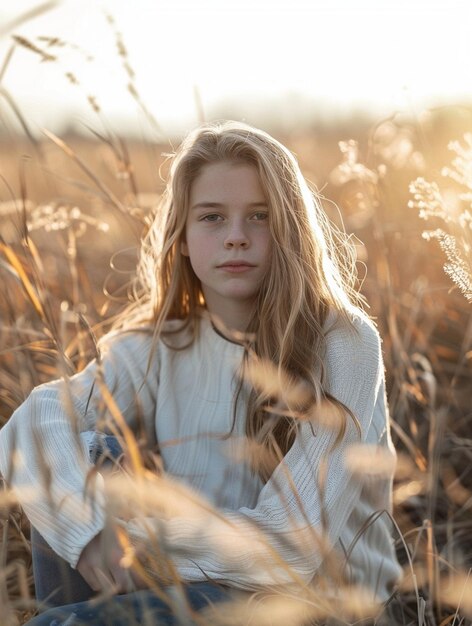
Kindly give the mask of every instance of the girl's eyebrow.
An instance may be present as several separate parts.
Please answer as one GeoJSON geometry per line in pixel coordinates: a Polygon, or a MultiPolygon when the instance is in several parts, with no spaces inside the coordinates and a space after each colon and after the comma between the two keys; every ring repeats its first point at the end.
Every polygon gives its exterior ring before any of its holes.
{"type": "MultiPolygon", "coordinates": [[[[191,208],[191,210],[202,208],[211,208],[220,209],[225,208],[226,204],[222,203],[206,201],[195,203],[191,208]]],[[[248,208],[268,208],[268,204],[264,201],[259,202],[254,202],[247,205],[248,208]]]]}

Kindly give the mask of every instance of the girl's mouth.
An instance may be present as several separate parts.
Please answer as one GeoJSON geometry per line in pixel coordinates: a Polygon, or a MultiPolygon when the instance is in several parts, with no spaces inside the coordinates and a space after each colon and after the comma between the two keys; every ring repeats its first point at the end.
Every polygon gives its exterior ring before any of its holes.
{"type": "Polygon", "coordinates": [[[239,264],[228,264],[219,266],[219,268],[231,273],[238,273],[247,271],[253,268],[254,266],[248,264],[243,263],[239,264]]]}

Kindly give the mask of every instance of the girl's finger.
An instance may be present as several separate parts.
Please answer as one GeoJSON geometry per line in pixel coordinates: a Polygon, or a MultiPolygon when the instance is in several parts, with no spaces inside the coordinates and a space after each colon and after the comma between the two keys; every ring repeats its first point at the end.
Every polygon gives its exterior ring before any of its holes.
{"type": "Polygon", "coordinates": [[[92,567],[84,568],[80,571],[81,576],[93,591],[98,592],[101,590],[100,583],[92,567]]]}
{"type": "Polygon", "coordinates": [[[102,568],[96,567],[92,569],[95,575],[97,584],[98,584],[98,589],[94,589],[97,591],[106,591],[104,592],[113,591],[118,591],[117,586],[112,573],[109,569],[105,572],[102,568]]]}
{"type": "Polygon", "coordinates": [[[118,565],[109,567],[110,574],[119,592],[128,592],[133,590],[134,586],[132,578],[128,569],[122,567],[118,565]]]}

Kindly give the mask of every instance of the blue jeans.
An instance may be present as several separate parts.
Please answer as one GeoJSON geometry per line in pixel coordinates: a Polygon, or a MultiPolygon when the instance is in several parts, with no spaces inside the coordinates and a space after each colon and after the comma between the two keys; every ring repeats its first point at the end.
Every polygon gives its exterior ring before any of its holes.
{"type": "MultiPolygon", "coordinates": [[[[92,624],[98,626],[125,626],[137,624],[174,626],[193,623],[188,616],[184,622],[177,617],[172,607],[174,603],[197,612],[212,603],[231,599],[230,588],[216,583],[208,582],[184,584],[182,588],[187,602],[182,598],[176,601],[172,588],[163,587],[162,591],[169,596],[169,602],[162,601],[151,589],[113,596],[105,600],[93,599],[94,592],[78,572],[52,550],[36,529],[31,528],[31,542],[36,598],[39,604],[48,609],[28,622],[28,626],[77,626],[85,624],[92,624]]],[[[107,436],[104,440],[104,445],[92,451],[92,462],[99,464],[114,464],[123,452],[116,438],[107,436]]]]}
{"type": "MultiPolygon", "coordinates": [[[[150,590],[146,590],[115,596],[107,600],[98,602],[93,600],[70,604],[50,609],[29,621],[26,626],[83,626],[91,624],[95,626],[132,626],[136,624],[150,626],[189,626],[196,623],[192,620],[189,610],[197,612],[212,604],[231,600],[230,589],[211,583],[192,583],[183,586],[186,601],[175,599],[176,604],[184,607],[184,615],[179,618],[179,611],[174,611],[171,605],[175,598],[170,595],[168,603],[160,599],[150,590]]],[[[163,588],[163,592],[168,592],[170,588],[163,588]]]]}

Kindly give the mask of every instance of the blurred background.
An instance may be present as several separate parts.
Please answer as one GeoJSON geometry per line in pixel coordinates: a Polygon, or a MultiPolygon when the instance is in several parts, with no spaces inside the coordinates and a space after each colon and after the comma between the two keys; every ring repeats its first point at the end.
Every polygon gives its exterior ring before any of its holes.
{"type": "Polygon", "coordinates": [[[464,0],[198,0],[66,0],[42,3],[34,0],[3,0],[0,6],[0,60],[5,59],[16,35],[27,39],[38,51],[17,44],[2,78],[3,87],[12,93],[35,133],[46,127],[57,132],[65,129],[84,130],[84,124],[96,123],[90,104],[91,97],[107,120],[120,134],[157,137],[129,89],[130,82],[139,94],[143,104],[159,123],[163,137],[184,133],[202,118],[234,117],[281,132],[358,116],[384,116],[396,111],[418,114],[424,107],[470,102],[471,92],[468,77],[472,68],[471,3],[464,0]]]}

